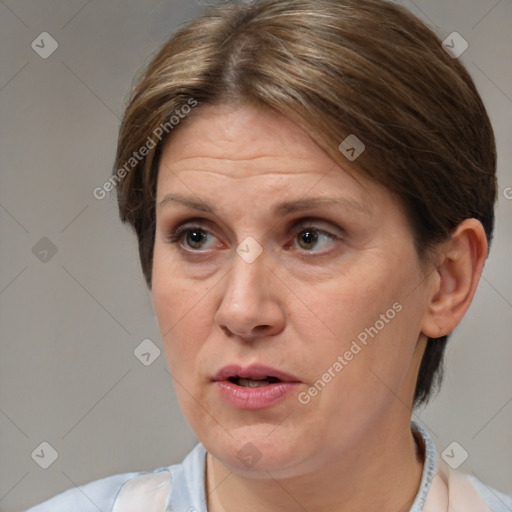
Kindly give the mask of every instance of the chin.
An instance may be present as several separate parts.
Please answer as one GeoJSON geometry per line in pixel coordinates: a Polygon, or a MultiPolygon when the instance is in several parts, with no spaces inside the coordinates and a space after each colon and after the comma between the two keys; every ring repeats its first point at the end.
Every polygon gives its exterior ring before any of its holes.
{"type": "Polygon", "coordinates": [[[311,459],[304,449],[304,442],[300,442],[294,435],[283,430],[279,436],[274,432],[269,434],[276,427],[266,424],[253,424],[230,430],[230,434],[223,430],[214,436],[202,441],[208,452],[230,470],[237,474],[253,478],[268,479],[269,474],[276,478],[284,478],[296,476],[298,469],[307,459],[310,463],[311,459]],[[299,445],[302,449],[296,449],[299,445]]]}

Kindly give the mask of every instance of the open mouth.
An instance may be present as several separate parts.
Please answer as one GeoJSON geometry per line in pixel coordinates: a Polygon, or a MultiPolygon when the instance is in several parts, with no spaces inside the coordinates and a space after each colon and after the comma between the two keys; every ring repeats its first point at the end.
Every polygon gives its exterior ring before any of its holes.
{"type": "Polygon", "coordinates": [[[287,397],[293,397],[297,386],[301,384],[300,379],[282,370],[258,363],[254,363],[247,366],[236,364],[226,365],[213,375],[212,379],[221,398],[230,406],[240,410],[257,410],[270,408],[278,404],[287,397]]]}
{"type": "Polygon", "coordinates": [[[282,382],[277,377],[268,376],[261,378],[244,378],[237,376],[233,376],[226,379],[230,382],[238,386],[251,388],[265,386],[275,383],[282,382]]]}

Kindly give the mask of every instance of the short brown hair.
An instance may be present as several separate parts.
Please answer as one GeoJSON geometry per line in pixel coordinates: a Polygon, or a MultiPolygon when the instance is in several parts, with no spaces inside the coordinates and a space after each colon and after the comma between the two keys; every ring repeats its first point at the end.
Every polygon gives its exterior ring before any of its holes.
{"type": "MultiPolygon", "coordinates": [[[[418,253],[421,260],[435,244],[447,238],[459,223],[467,218],[476,218],[483,224],[489,243],[493,231],[496,190],[496,157],[493,131],[481,99],[468,72],[442,48],[440,38],[404,8],[383,0],[258,0],[250,2],[225,1],[191,22],[170,39],[148,65],[132,94],[122,121],[114,170],[117,175],[139,148],[147,146],[146,157],[136,160],[117,185],[120,218],[131,225],[137,234],[143,273],[150,288],[155,230],[155,200],[158,165],[162,146],[166,139],[157,129],[192,99],[198,105],[247,102],[276,109],[304,128],[335,162],[346,167],[347,161],[337,146],[351,133],[365,143],[365,151],[349,168],[379,182],[398,197],[410,220],[418,253]]],[[[426,403],[432,390],[440,381],[443,354],[447,340],[445,336],[428,341],[419,372],[414,399],[416,405],[426,403]]]]}

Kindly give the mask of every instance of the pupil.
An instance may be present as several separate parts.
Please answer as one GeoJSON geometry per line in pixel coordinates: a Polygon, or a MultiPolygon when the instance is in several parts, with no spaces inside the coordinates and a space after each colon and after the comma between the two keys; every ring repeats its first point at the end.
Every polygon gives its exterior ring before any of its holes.
{"type": "Polygon", "coordinates": [[[188,237],[188,241],[189,245],[195,248],[199,248],[206,238],[206,234],[203,232],[196,230],[194,231],[190,231],[188,237]]]}
{"type": "Polygon", "coordinates": [[[318,237],[318,234],[314,232],[308,231],[304,231],[300,236],[300,245],[304,248],[308,249],[315,245],[317,241],[318,237]]]}

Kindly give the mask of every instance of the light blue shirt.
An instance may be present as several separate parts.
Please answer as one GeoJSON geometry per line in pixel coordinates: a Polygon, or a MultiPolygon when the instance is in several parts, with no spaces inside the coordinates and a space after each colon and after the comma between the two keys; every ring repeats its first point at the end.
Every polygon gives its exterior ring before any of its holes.
{"type": "MultiPolygon", "coordinates": [[[[165,512],[207,512],[205,492],[205,476],[206,450],[202,444],[198,444],[180,464],[159,468],[151,472],[127,473],[108,477],[67,491],[47,501],[28,510],[27,512],[106,512],[112,512],[123,485],[127,487],[139,477],[146,474],[154,484],[148,495],[156,492],[165,493],[166,501],[165,512]]],[[[434,509],[438,512],[444,512],[448,507],[452,510],[455,493],[444,492],[444,483],[451,479],[444,474],[433,486],[433,481],[439,473],[436,449],[428,433],[420,426],[414,423],[412,428],[419,433],[423,440],[425,448],[425,459],[420,486],[410,512],[420,512],[434,509]],[[437,506],[438,502],[443,504],[437,506]]],[[[477,501],[482,498],[481,505],[473,510],[485,511],[485,504],[491,512],[512,512],[512,498],[490,488],[473,477],[464,477],[464,483],[471,482],[471,492],[476,492],[477,501]]],[[[116,511],[125,509],[117,503],[116,511]]],[[[464,487],[459,485],[458,489],[465,493],[464,487]]]]}

